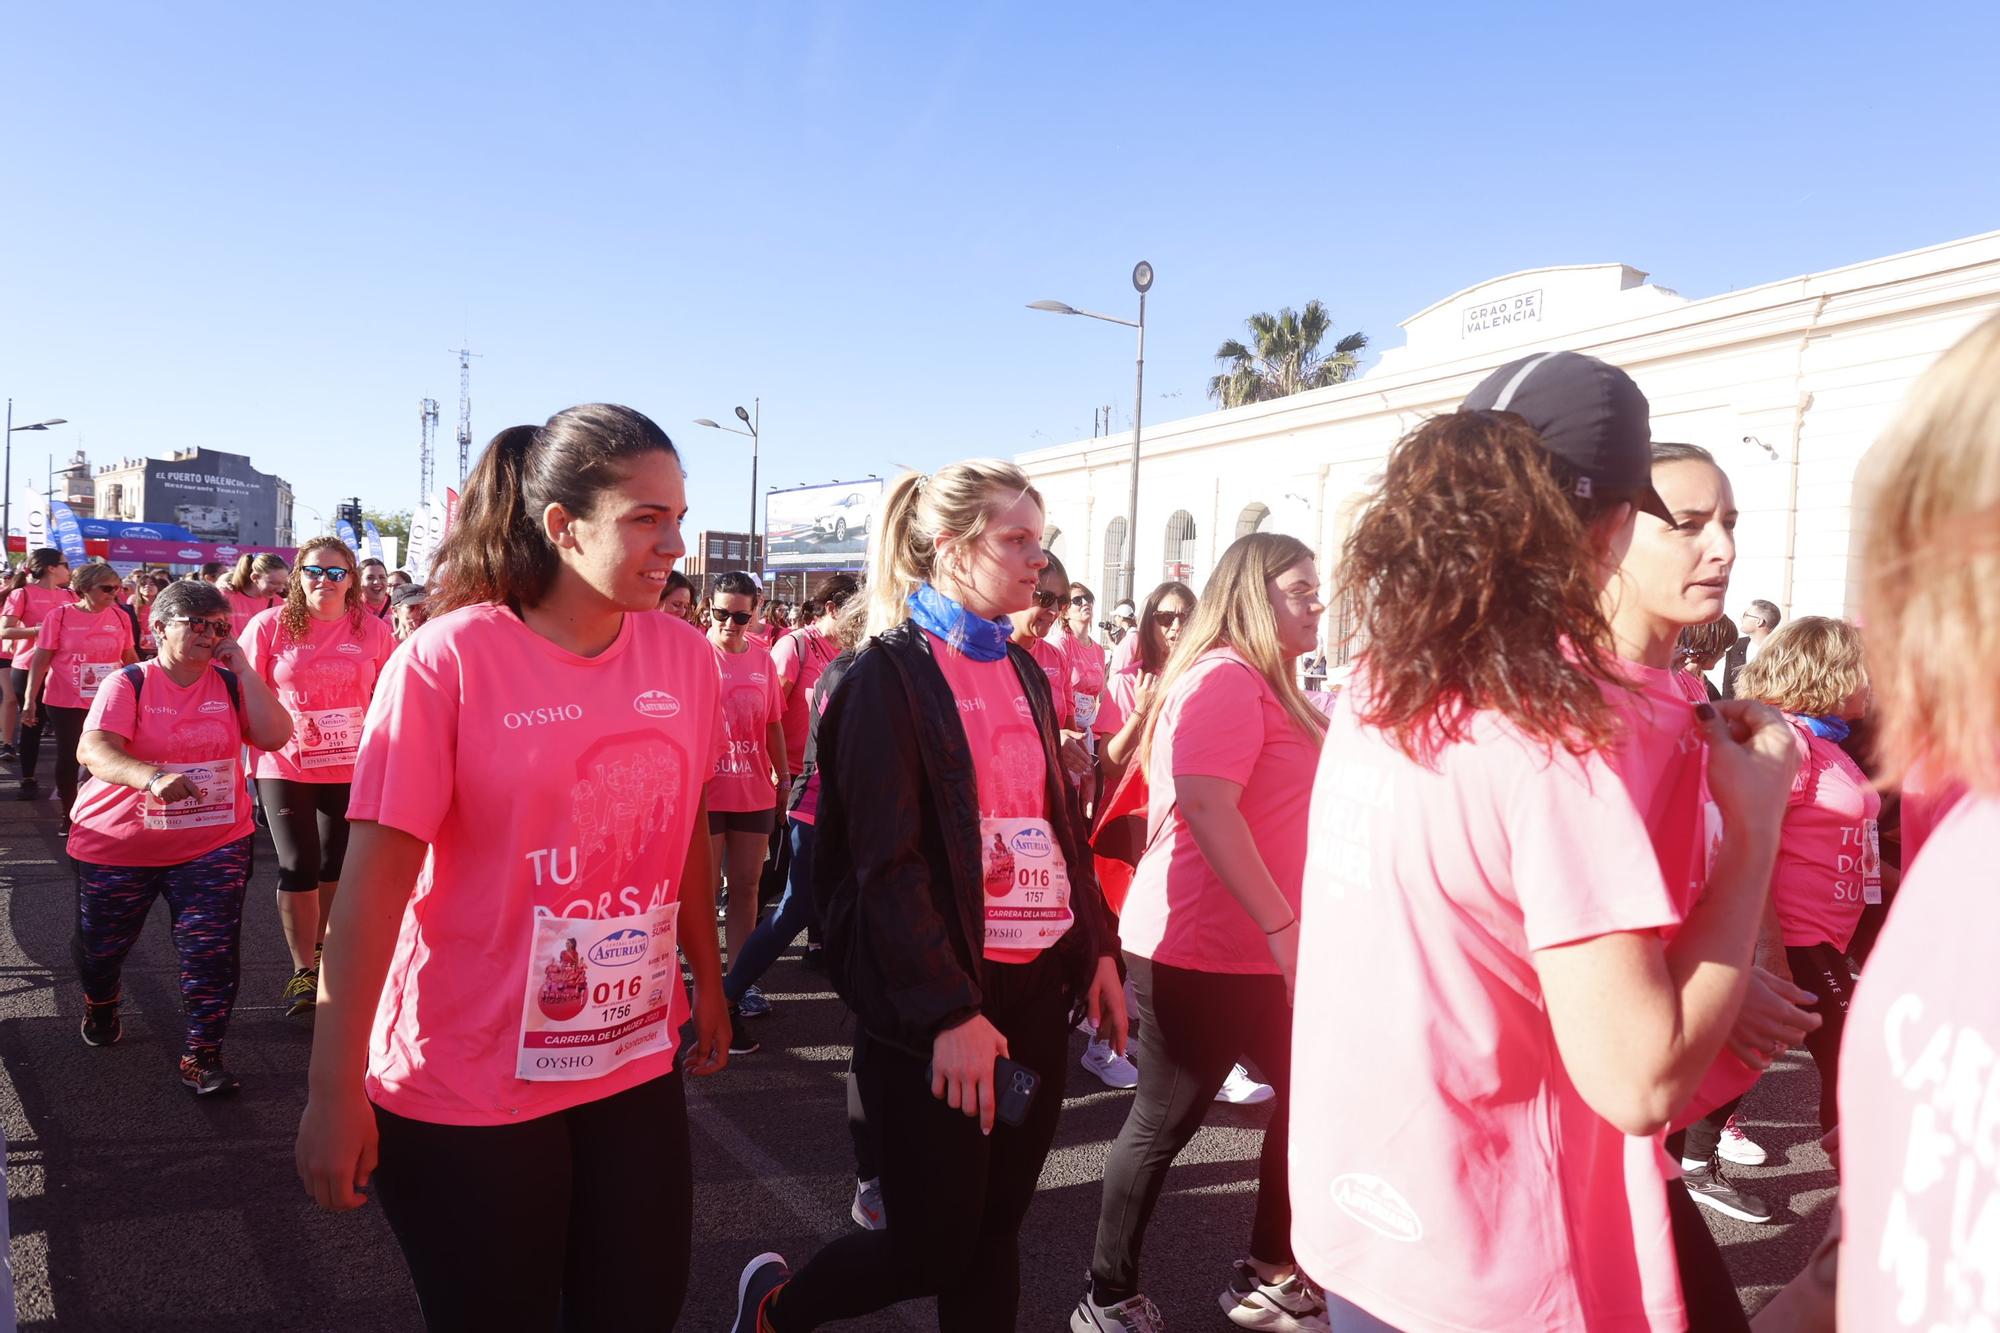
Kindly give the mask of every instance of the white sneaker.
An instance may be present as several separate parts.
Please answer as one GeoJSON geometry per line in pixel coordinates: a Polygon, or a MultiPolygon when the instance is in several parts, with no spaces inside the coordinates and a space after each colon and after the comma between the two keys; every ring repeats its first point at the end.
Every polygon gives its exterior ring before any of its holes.
{"type": "Polygon", "coordinates": [[[1769,1157],[1766,1150],[1746,1136],[1739,1126],[1739,1117],[1731,1114],[1726,1123],[1719,1140],[1718,1151],[1721,1157],[1732,1164],[1755,1167],[1764,1165],[1769,1157]]]}
{"type": "Polygon", "coordinates": [[[1097,1306],[1087,1290],[1073,1311],[1069,1323],[1072,1333],[1164,1333],[1165,1323],[1156,1306],[1142,1294],[1110,1306],[1097,1306]]]}
{"type": "Polygon", "coordinates": [[[1217,1298],[1220,1307],[1231,1322],[1245,1328],[1290,1333],[1327,1333],[1330,1327],[1323,1296],[1301,1275],[1295,1274],[1281,1282],[1264,1282],[1246,1262],[1238,1261],[1233,1265],[1231,1279],[1217,1298]]]}
{"type": "Polygon", "coordinates": [[[857,1181],[850,1213],[856,1224],[865,1230],[878,1231],[886,1229],[886,1216],[879,1178],[857,1181]]]}
{"type": "Polygon", "coordinates": [[[1272,1099],[1275,1094],[1270,1086],[1257,1081],[1239,1062],[1234,1067],[1215,1097],[1214,1101],[1234,1105],[1260,1105],[1272,1099]]]}
{"type": "Polygon", "coordinates": [[[1109,1088],[1124,1090],[1136,1087],[1139,1080],[1138,1071],[1130,1059],[1115,1052],[1108,1040],[1094,1038],[1088,1044],[1080,1062],[1083,1068],[1097,1077],[1109,1088]]]}

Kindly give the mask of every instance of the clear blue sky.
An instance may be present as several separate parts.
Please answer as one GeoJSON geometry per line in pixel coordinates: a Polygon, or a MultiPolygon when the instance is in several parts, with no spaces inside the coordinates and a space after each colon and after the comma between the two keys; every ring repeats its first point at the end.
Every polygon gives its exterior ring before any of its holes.
{"type": "Polygon", "coordinates": [[[461,336],[474,347],[474,441],[581,400],[624,400],[656,416],[688,456],[694,528],[740,528],[749,508],[746,442],[689,424],[763,398],[766,486],[830,480],[1088,436],[1099,403],[1130,425],[1132,345],[1125,329],[1024,310],[1039,297],[1130,315],[1130,265],[1143,256],[1159,271],[1149,309],[1148,420],[1201,412],[1214,349],[1252,311],[1323,298],[1339,324],[1395,346],[1399,320],[1472,281],[1548,263],[1624,261],[1694,298],[2000,227],[1999,9],[1992,5],[1724,5],[1052,5],[747,3],[724,5],[10,5],[0,34],[0,386],[23,421],[63,415],[74,425],[17,439],[16,486],[81,441],[96,462],[197,444],[247,453],[320,511],[350,492],[383,509],[415,500],[418,399],[439,398],[449,452],[461,336]]]}

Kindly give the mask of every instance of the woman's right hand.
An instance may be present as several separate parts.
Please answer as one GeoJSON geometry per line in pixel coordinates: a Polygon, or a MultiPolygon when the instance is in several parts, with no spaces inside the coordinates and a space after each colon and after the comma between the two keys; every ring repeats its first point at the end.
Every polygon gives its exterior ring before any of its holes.
{"type": "Polygon", "coordinates": [[[156,781],[147,788],[162,804],[171,804],[193,799],[199,796],[200,790],[186,774],[168,773],[165,781],[156,781]]]}
{"type": "Polygon", "coordinates": [[[30,701],[22,705],[19,716],[20,725],[30,728],[38,727],[40,720],[38,702],[30,701]]]}
{"type": "Polygon", "coordinates": [[[368,1202],[359,1189],[367,1184],[377,1164],[379,1140],[374,1110],[358,1084],[351,1092],[335,1096],[312,1093],[302,1116],[295,1152],[295,1166],[300,1179],[316,1203],[330,1211],[352,1210],[368,1202]]]}
{"type": "Polygon", "coordinates": [[[982,1134],[991,1134],[996,1114],[994,1062],[1009,1055],[1007,1039],[982,1015],[977,1015],[935,1036],[931,1066],[931,1093],[952,1108],[979,1119],[982,1134]]]}
{"type": "Polygon", "coordinates": [[[1696,720],[1708,743],[1707,781],[1722,815],[1725,829],[1760,832],[1775,839],[1799,762],[1796,734],[1780,712],[1762,703],[1745,700],[1728,700],[1695,705],[1696,720]]]}
{"type": "Polygon", "coordinates": [[[1158,674],[1141,669],[1135,678],[1134,697],[1131,711],[1133,718],[1143,718],[1149,713],[1155,701],[1160,679],[1158,674]]]}
{"type": "Polygon", "coordinates": [[[1267,946],[1285,981],[1288,1003],[1293,1000],[1296,986],[1300,927],[1295,917],[1290,924],[1280,930],[1266,935],[1267,946]]]}

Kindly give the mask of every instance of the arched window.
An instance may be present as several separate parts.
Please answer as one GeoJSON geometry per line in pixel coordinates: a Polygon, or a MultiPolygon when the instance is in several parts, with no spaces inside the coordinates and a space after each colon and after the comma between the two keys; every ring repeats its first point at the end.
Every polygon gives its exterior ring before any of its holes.
{"type": "Polygon", "coordinates": [[[1046,527],[1043,539],[1043,547],[1067,566],[1067,556],[1064,549],[1064,534],[1060,527],[1052,523],[1046,527]]]}
{"type": "Polygon", "coordinates": [[[1131,585],[1124,568],[1126,537],[1128,528],[1127,519],[1121,515],[1107,523],[1103,559],[1102,600],[1110,606],[1132,598],[1131,585]]]}
{"type": "Polygon", "coordinates": [[[1194,519],[1188,511],[1176,510],[1167,522],[1163,558],[1164,569],[1163,578],[1185,580],[1191,579],[1196,550],[1197,531],[1194,519]]]}
{"type": "Polygon", "coordinates": [[[1251,502],[1241,512],[1237,521],[1235,537],[1239,539],[1265,529],[1269,522],[1271,514],[1270,508],[1261,502],[1251,502]]]}

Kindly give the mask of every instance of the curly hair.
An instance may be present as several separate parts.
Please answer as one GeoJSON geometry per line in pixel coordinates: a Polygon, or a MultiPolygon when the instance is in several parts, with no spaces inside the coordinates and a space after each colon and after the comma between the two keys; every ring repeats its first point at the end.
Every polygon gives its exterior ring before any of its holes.
{"type": "Polygon", "coordinates": [[[1767,638],[1758,654],[1738,675],[1736,697],[1759,700],[1792,715],[1833,716],[1867,683],[1862,636],[1856,627],[1845,620],[1808,615],[1784,625],[1767,638]]]}
{"type": "Polygon", "coordinates": [[[1629,497],[1604,494],[1574,498],[1574,478],[1542,445],[1537,432],[1515,413],[1463,409],[1426,421],[1392,448],[1381,483],[1346,539],[1335,595],[1344,623],[1355,626],[1363,644],[1367,688],[1356,695],[1357,714],[1417,763],[1433,765],[1444,746],[1464,740],[1475,712],[1496,710],[1532,740],[1579,755],[1613,741],[1618,722],[1604,691],[1605,682],[1620,683],[1610,627],[1600,604],[1602,557],[1591,549],[1587,527],[1629,497]]]}
{"type": "Polygon", "coordinates": [[[338,551],[344,560],[350,574],[343,586],[344,602],[352,632],[359,634],[365,609],[354,552],[341,539],[331,536],[318,536],[310,539],[299,547],[279,616],[282,639],[302,642],[310,636],[311,614],[305,602],[304,575],[301,571],[315,550],[338,551]]]}

